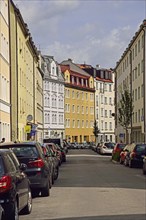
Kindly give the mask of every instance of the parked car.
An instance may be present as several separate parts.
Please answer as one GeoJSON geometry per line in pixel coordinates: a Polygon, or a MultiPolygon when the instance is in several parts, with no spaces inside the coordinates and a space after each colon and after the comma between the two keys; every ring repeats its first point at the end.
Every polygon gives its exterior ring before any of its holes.
{"type": "Polygon", "coordinates": [[[43,152],[41,144],[38,142],[34,142],[36,141],[31,142],[27,141],[29,142],[8,143],[4,143],[0,145],[0,148],[11,148],[17,157],[20,163],[24,163],[27,165],[27,169],[25,171],[30,181],[30,184],[33,195],[38,195],[41,191],[41,195],[44,196],[49,196],[50,194],[50,171],[47,160],[43,152]]]}
{"type": "Polygon", "coordinates": [[[43,152],[48,163],[49,168],[50,172],[50,189],[54,183],[54,168],[53,159],[49,151],[49,149],[47,149],[47,147],[43,145],[42,146],[43,152]]]}
{"type": "Polygon", "coordinates": [[[103,154],[107,154],[112,155],[112,152],[114,148],[115,144],[116,143],[110,142],[106,142],[101,144],[99,153],[103,155],[103,154]]]}
{"type": "Polygon", "coordinates": [[[136,144],[134,148],[130,154],[129,157],[129,167],[142,167],[143,165],[143,160],[146,155],[146,144],[136,144]]]}
{"type": "Polygon", "coordinates": [[[30,186],[30,182],[27,176],[24,172],[25,171],[27,167],[26,165],[22,163],[20,164],[14,153],[11,150],[7,149],[0,149],[0,203],[2,207],[4,210],[4,214],[5,220],[14,220],[19,219],[19,213],[21,212],[24,214],[30,214],[32,209],[32,199],[30,186]]]}
{"type": "Polygon", "coordinates": [[[119,161],[120,159],[120,154],[122,150],[123,150],[126,145],[125,143],[116,143],[116,145],[115,145],[113,150],[112,153],[112,159],[116,161],[119,161]]]}
{"type": "Polygon", "coordinates": [[[120,154],[120,160],[119,158],[120,164],[124,164],[123,163],[126,165],[126,157],[130,152],[131,154],[131,152],[135,146],[135,144],[134,143],[128,144],[122,149],[122,150],[120,154]]]}
{"type": "Polygon", "coordinates": [[[4,210],[0,204],[0,220],[4,220],[4,210]]]}
{"type": "Polygon", "coordinates": [[[142,170],[144,175],[146,175],[146,155],[143,159],[143,165],[142,170]]]}
{"type": "Polygon", "coordinates": [[[60,151],[58,152],[56,145],[53,143],[51,143],[47,144],[49,143],[45,144],[46,147],[50,153],[53,159],[54,167],[54,179],[55,181],[58,177],[59,173],[59,167],[61,162],[61,158],[59,157],[61,157],[61,153],[60,151]]]}

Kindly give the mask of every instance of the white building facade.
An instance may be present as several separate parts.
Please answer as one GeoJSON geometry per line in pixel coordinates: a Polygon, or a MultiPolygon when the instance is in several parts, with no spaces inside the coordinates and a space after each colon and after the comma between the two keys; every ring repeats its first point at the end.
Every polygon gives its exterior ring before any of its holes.
{"type": "Polygon", "coordinates": [[[98,127],[100,131],[98,138],[98,142],[104,142],[106,141],[115,142],[115,119],[112,115],[115,111],[115,107],[114,103],[115,93],[114,74],[113,71],[105,69],[102,69],[98,70],[100,77],[95,77],[95,86],[96,90],[95,95],[95,109],[96,115],[95,113],[95,118],[97,122],[98,127]]]}
{"type": "Polygon", "coordinates": [[[44,138],[52,138],[54,137],[65,138],[64,117],[64,78],[61,72],[60,66],[57,63],[52,56],[43,56],[43,64],[44,62],[43,70],[44,74],[43,83],[44,105],[44,138]]]}

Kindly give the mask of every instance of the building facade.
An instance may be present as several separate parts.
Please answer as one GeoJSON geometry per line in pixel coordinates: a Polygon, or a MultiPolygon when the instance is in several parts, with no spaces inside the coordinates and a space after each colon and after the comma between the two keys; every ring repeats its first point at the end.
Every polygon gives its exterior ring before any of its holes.
{"type": "MultiPolygon", "coordinates": [[[[140,26],[138,31],[137,31],[126,49],[117,64],[115,68],[116,80],[116,106],[118,106],[118,102],[120,101],[120,95],[124,90],[125,87],[128,88],[131,93],[133,100],[134,110],[132,120],[130,126],[129,124],[128,133],[128,142],[145,142],[146,140],[146,84],[146,76],[145,78],[146,70],[146,60],[145,56],[146,52],[146,20],[144,20],[140,26]]],[[[115,114],[116,122],[116,140],[118,141],[121,135],[123,137],[123,141],[125,141],[125,130],[119,125],[117,117],[118,111],[117,107],[116,110],[115,114]]]]}
{"type": "Polygon", "coordinates": [[[90,65],[82,64],[80,64],[80,67],[86,71],[92,76],[94,77],[95,97],[95,119],[97,123],[100,132],[98,136],[97,141],[100,142],[108,141],[115,142],[115,118],[111,115],[116,112],[115,111],[115,106],[114,102],[115,96],[115,78],[113,70],[101,68],[98,64],[95,68],[90,65]]]}
{"type": "Polygon", "coordinates": [[[65,138],[64,117],[64,77],[58,64],[55,60],[53,56],[49,56],[45,55],[42,58],[41,66],[43,73],[43,83],[44,103],[44,138],[49,138],[58,137],[63,139],[65,138]]]}
{"type": "Polygon", "coordinates": [[[42,77],[38,67],[38,62],[39,60],[38,53],[28,29],[27,25],[24,21],[22,16],[19,10],[11,0],[10,7],[10,36],[11,36],[10,40],[11,44],[10,48],[11,52],[11,88],[10,92],[11,96],[11,138],[13,141],[18,140],[29,140],[29,139],[33,140],[37,139],[37,133],[38,135],[37,128],[40,126],[42,129],[43,119],[43,113],[42,109],[43,104],[42,102],[43,98],[42,89],[42,77]],[[40,108],[41,113],[37,113],[40,108]],[[42,112],[42,116],[40,116],[42,112]],[[39,94],[38,89],[40,92],[39,94]]]}
{"type": "Polygon", "coordinates": [[[3,137],[4,137],[6,141],[10,141],[10,125],[11,127],[10,118],[11,118],[10,115],[10,56],[9,49],[10,45],[9,30],[9,1],[7,0],[1,0],[0,3],[0,50],[0,142],[3,137]]]}
{"type": "Polygon", "coordinates": [[[65,137],[67,141],[72,142],[77,142],[79,143],[95,141],[95,138],[93,134],[93,127],[95,118],[94,105],[94,95],[95,91],[94,86],[94,82],[93,77],[79,67],[74,63],[73,63],[71,59],[67,59],[69,60],[64,61],[59,65],[61,65],[61,69],[64,74],[65,80],[65,137]]]}

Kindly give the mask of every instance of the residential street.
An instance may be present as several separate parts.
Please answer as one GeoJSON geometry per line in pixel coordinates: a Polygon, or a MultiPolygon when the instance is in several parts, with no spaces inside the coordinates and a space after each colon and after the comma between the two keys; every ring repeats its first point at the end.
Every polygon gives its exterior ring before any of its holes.
{"type": "Polygon", "coordinates": [[[146,177],[142,174],[142,170],[137,168],[132,168],[126,167],[117,163],[113,163],[110,156],[102,156],[97,154],[91,150],[69,150],[67,157],[67,162],[60,167],[60,172],[59,177],[52,188],[50,197],[38,197],[33,199],[33,209],[31,214],[26,216],[20,216],[20,220],[49,220],[53,219],[64,220],[146,220],[146,177]]]}

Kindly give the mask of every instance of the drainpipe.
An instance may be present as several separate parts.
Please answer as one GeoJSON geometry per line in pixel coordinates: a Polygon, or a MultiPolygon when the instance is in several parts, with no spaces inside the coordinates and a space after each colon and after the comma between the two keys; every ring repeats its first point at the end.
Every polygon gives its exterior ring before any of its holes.
{"type": "Polygon", "coordinates": [[[144,104],[143,103],[144,107],[144,144],[146,141],[146,111],[145,113],[146,107],[146,103],[145,105],[146,97],[145,93],[146,91],[146,83],[145,79],[146,81],[145,72],[145,48],[146,50],[145,45],[145,37],[146,39],[145,32],[145,28],[143,28],[144,36],[144,45],[143,49],[144,47],[143,52],[143,62],[144,60],[143,67],[143,75],[144,89],[144,100],[143,98],[144,104]]]}

